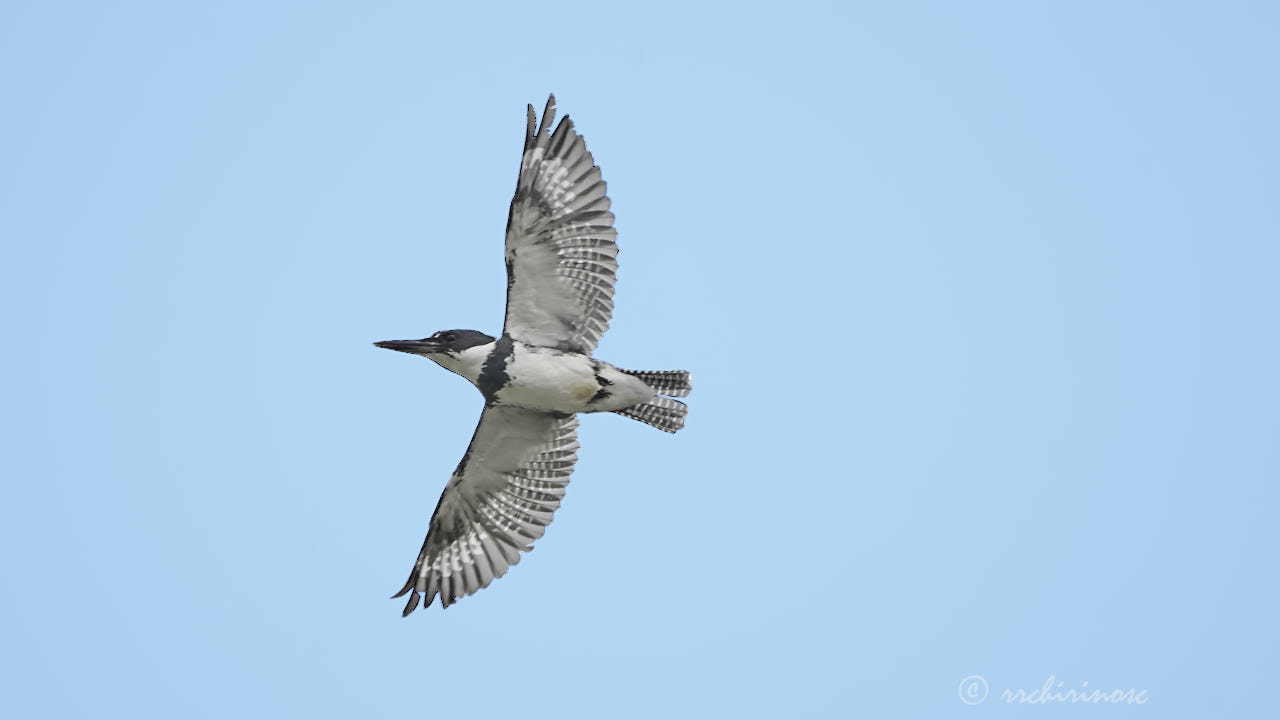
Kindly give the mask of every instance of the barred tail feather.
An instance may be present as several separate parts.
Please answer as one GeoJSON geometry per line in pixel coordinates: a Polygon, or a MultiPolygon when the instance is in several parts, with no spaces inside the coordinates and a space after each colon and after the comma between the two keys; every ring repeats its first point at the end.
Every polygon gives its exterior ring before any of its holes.
{"type": "Polygon", "coordinates": [[[666,397],[658,396],[646,402],[631,406],[614,412],[627,417],[638,420],[665,432],[674,433],[684,427],[687,407],[683,402],[666,397]]]}
{"type": "Polygon", "coordinates": [[[690,372],[679,370],[653,371],[638,371],[618,369],[622,372],[640,379],[648,385],[658,394],[674,397],[686,397],[691,391],[690,372]]]}

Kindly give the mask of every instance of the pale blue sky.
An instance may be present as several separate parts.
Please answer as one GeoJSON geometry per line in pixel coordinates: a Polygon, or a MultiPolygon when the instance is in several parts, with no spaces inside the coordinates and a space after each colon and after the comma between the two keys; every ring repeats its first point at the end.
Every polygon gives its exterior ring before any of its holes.
{"type": "Polygon", "coordinates": [[[1065,688],[1146,689],[1146,706],[1020,708],[1027,717],[1257,717],[1273,714],[1280,634],[1276,616],[1280,265],[1279,14],[1270,3],[1039,3],[511,4],[474,10],[462,3],[49,3],[0,4],[0,302],[4,309],[3,501],[0,505],[0,702],[13,718],[440,717],[996,717],[1014,713],[996,695],[1062,680],[1065,688]],[[465,326],[496,333],[503,308],[502,234],[529,104],[553,91],[586,137],[610,184],[622,250],[616,315],[598,355],[625,367],[692,370],[689,427],[674,438],[614,415],[583,418],[581,460],[563,508],[534,554],[476,597],[401,619],[391,595],[409,572],[440,489],[465,448],[481,405],[474,389],[425,361],[372,348],[370,342],[465,326]],[[976,709],[961,703],[958,684],[978,673],[992,692],[976,709]]]}

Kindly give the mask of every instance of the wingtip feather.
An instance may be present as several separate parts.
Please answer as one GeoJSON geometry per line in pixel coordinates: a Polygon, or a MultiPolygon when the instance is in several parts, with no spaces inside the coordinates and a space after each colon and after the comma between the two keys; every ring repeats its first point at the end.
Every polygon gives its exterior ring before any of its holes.
{"type": "Polygon", "coordinates": [[[550,127],[555,115],[556,107],[554,94],[550,94],[541,119],[537,132],[539,137],[546,132],[550,127]]]}
{"type": "Polygon", "coordinates": [[[415,610],[419,603],[421,598],[420,594],[415,589],[409,599],[402,613],[402,617],[406,617],[415,610]]]}
{"type": "Polygon", "coordinates": [[[413,588],[415,579],[413,575],[411,575],[406,583],[399,592],[390,597],[392,600],[403,596],[413,588]]]}

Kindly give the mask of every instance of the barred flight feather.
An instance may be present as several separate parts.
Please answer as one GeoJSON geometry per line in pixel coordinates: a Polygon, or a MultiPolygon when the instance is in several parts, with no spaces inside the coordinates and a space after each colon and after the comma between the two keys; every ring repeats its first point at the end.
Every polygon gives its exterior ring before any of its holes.
{"type": "Polygon", "coordinates": [[[674,397],[686,397],[692,390],[689,372],[680,370],[656,371],[637,371],[620,369],[620,371],[638,378],[643,381],[659,394],[674,397]]]}
{"type": "Polygon", "coordinates": [[[684,427],[688,407],[683,403],[670,397],[658,396],[646,402],[613,412],[638,420],[658,429],[671,433],[676,432],[684,427]]]}
{"type": "Polygon", "coordinates": [[[616,232],[605,180],[569,117],[563,118],[552,133],[547,133],[555,114],[554,95],[548,101],[540,122],[530,105],[521,169],[510,211],[506,237],[506,254],[509,277],[505,333],[522,342],[590,354],[610,324],[617,267],[616,232]]]}
{"type": "Polygon", "coordinates": [[[501,578],[545,532],[561,502],[577,456],[576,417],[565,418],[501,405],[485,408],[469,448],[470,458],[461,473],[452,477],[429,524],[428,534],[408,581],[396,597],[410,593],[404,611],[405,616],[420,606],[429,607],[438,595],[443,608],[501,578]]]}

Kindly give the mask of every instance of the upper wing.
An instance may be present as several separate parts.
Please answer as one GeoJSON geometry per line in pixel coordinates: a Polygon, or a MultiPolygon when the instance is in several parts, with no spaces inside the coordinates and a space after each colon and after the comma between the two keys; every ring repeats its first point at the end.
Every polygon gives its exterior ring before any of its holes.
{"type": "Polygon", "coordinates": [[[443,608],[487,585],[519,561],[521,551],[531,550],[531,542],[541,537],[559,504],[577,458],[576,417],[558,417],[544,413],[500,405],[485,408],[468,449],[437,504],[422,550],[404,588],[394,598],[413,591],[403,612],[406,616],[417,607],[421,593],[426,595],[425,608],[439,593],[443,608]]]}
{"type": "Polygon", "coordinates": [[[519,179],[510,209],[506,235],[506,264],[508,275],[508,292],[504,332],[516,339],[531,344],[590,354],[608,326],[612,312],[617,250],[614,218],[600,171],[568,116],[563,119],[552,134],[548,132],[555,112],[554,95],[550,96],[537,133],[533,106],[528,107],[528,125],[519,179]]]}

